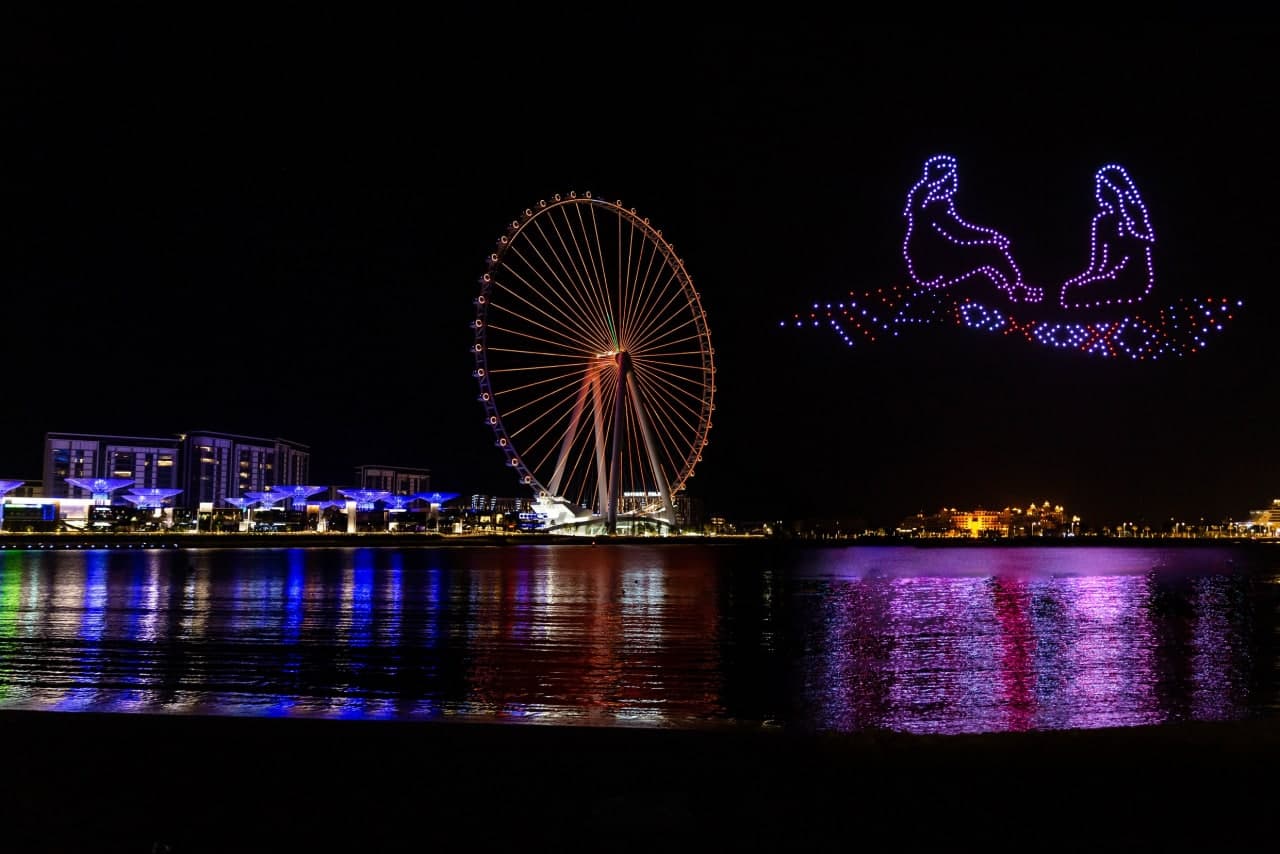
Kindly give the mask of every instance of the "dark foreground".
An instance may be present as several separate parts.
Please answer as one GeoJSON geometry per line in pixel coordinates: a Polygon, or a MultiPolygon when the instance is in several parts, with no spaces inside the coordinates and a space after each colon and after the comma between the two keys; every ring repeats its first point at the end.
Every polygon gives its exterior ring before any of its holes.
{"type": "Polygon", "coordinates": [[[148,852],[535,850],[804,850],[835,844],[842,850],[917,850],[921,848],[1238,850],[1274,847],[1280,727],[1263,722],[983,736],[915,737],[883,733],[831,737],[756,730],[679,731],[510,725],[2,712],[4,755],[0,812],[4,851],[125,851],[148,852]]]}

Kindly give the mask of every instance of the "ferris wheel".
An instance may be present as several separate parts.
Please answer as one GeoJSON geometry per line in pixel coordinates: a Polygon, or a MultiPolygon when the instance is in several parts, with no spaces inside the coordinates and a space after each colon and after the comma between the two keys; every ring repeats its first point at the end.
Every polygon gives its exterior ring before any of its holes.
{"type": "Polygon", "coordinates": [[[517,478],[532,491],[547,528],[618,531],[643,522],[675,526],[674,500],[699,463],[712,421],[715,369],[705,313],[683,263],[658,229],[623,204],[572,192],[540,201],[511,222],[488,261],[476,302],[474,359],[486,419],[517,478]]]}

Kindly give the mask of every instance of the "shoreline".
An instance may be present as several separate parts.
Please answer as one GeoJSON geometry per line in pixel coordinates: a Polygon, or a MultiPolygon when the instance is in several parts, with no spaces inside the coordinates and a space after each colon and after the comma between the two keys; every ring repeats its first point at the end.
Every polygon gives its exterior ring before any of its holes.
{"type": "Polygon", "coordinates": [[[0,532],[0,550],[119,549],[302,548],[343,548],[380,547],[423,548],[492,547],[530,545],[560,545],[583,546],[637,544],[651,546],[701,545],[820,549],[869,547],[950,548],[1225,548],[1241,548],[1280,551],[1280,539],[1235,538],[1135,537],[1009,538],[998,539],[861,537],[835,540],[763,537],[742,535],[645,537],[627,536],[579,536],[549,533],[496,534],[451,534],[388,532],[344,533],[255,533],[241,532],[205,534],[152,532],[144,533],[24,533],[0,532]]]}
{"type": "Polygon", "coordinates": [[[427,850],[446,844],[487,851],[517,845],[540,851],[582,845],[611,850],[706,840],[712,847],[795,848],[842,836],[847,842],[1012,847],[1088,846],[1089,850],[1182,847],[1213,851],[1271,831],[1280,720],[1176,723],[1128,728],[934,736],[877,731],[843,735],[741,727],[689,730],[448,721],[421,722],[2,710],[0,721],[10,746],[0,810],[14,850],[214,851],[427,850]]]}

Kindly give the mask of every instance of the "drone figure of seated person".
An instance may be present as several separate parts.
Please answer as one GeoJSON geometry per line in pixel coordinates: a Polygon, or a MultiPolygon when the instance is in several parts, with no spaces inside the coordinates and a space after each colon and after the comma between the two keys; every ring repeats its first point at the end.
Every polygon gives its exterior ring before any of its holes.
{"type": "Polygon", "coordinates": [[[1055,349],[1140,360],[1178,357],[1201,352],[1211,336],[1223,331],[1244,302],[1223,297],[1181,297],[1157,307],[1137,307],[1154,290],[1153,229],[1140,193],[1126,170],[1115,164],[1103,165],[1094,175],[1095,208],[1090,221],[1090,246],[1085,270],[1059,285],[1057,300],[1043,300],[1044,289],[1026,283],[1010,249],[1010,239],[994,229],[969,223],[956,212],[957,170],[955,157],[938,154],[926,160],[921,178],[910,188],[905,212],[907,226],[902,248],[911,283],[850,292],[841,301],[812,304],[809,311],[793,316],[794,326],[830,326],[849,346],[936,323],[953,323],[967,328],[1008,335],[1055,349]]]}
{"type": "Polygon", "coordinates": [[[907,224],[903,250],[909,274],[916,284],[925,291],[935,291],[975,281],[986,281],[1003,291],[1012,302],[1039,303],[1044,290],[1024,283],[1021,272],[1011,253],[1009,239],[995,230],[967,222],[956,211],[955,198],[958,188],[957,164],[954,157],[944,154],[931,157],[925,162],[922,176],[909,191],[905,213],[907,224]]]}
{"type": "Polygon", "coordinates": [[[1091,242],[1088,266],[1083,272],[1063,283],[1059,303],[1066,309],[1079,309],[1110,305],[1130,305],[1140,302],[1152,289],[1154,282],[1152,251],[1154,236],[1146,208],[1132,179],[1122,166],[1108,163],[1095,173],[1095,196],[1098,207],[1092,219],[1090,233],[1091,242]]]}

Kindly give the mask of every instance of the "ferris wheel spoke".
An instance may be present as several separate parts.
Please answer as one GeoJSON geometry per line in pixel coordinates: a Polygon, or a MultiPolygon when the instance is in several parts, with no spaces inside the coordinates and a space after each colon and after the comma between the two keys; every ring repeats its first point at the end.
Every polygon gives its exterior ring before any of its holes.
{"type": "Polygon", "coordinates": [[[705,387],[703,372],[695,366],[680,364],[670,367],[653,362],[643,364],[637,372],[646,383],[650,383],[655,392],[662,391],[665,395],[682,389],[691,400],[702,400],[701,389],[705,387]]]}
{"type": "Polygon", "coordinates": [[[628,226],[626,233],[626,250],[622,251],[622,242],[621,231],[624,219],[619,219],[619,262],[625,284],[623,301],[620,305],[619,314],[620,339],[624,346],[629,346],[632,317],[637,309],[641,284],[639,273],[639,265],[644,253],[644,243],[636,246],[636,228],[630,220],[625,220],[628,226]]]}
{"type": "Polygon", "coordinates": [[[545,277],[539,273],[539,277],[553,293],[560,294],[566,304],[571,305],[585,327],[589,328],[597,341],[606,342],[610,339],[598,316],[593,315],[589,299],[586,298],[576,271],[567,265],[540,225],[538,225],[536,231],[546,249],[546,253],[530,240],[528,244],[531,252],[548,271],[554,280],[554,284],[545,281],[545,277]],[[548,252],[554,260],[554,265],[545,257],[548,252]]]}
{"type": "MultiPolygon", "coordinates": [[[[624,446],[625,450],[620,462],[620,469],[612,474],[618,479],[618,484],[611,484],[611,493],[621,505],[626,503],[627,493],[637,491],[636,486],[643,486],[637,475],[637,454],[638,444],[634,420],[634,412],[630,409],[624,409],[624,425],[623,434],[625,438],[624,446]]],[[[615,512],[619,512],[621,508],[615,507],[615,512]]]]}
{"type": "Polygon", "coordinates": [[[562,354],[508,347],[490,346],[485,348],[488,354],[509,354],[514,357],[542,357],[545,361],[534,363],[527,361],[508,367],[494,368],[489,372],[494,374],[503,373],[551,370],[582,364],[582,357],[572,357],[562,354]]]}
{"type": "MultiPolygon", "coordinates": [[[[600,231],[595,218],[595,206],[590,208],[591,218],[591,229],[587,228],[581,207],[576,207],[578,230],[570,230],[575,236],[575,247],[585,269],[585,276],[591,284],[591,292],[616,333],[617,329],[617,321],[609,304],[608,276],[600,266],[600,262],[603,258],[603,248],[600,244],[600,231]],[[586,260],[582,259],[582,250],[586,249],[586,260]]],[[[613,349],[619,346],[614,338],[613,349]]],[[[567,212],[563,218],[568,220],[567,212]]]]}
{"type": "MultiPolygon", "coordinates": [[[[643,479],[646,484],[652,484],[659,500],[658,504],[665,511],[669,511],[671,507],[670,489],[664,469],[665,461],[662,450],[651,426],[651,421],[636,384],[632,382],[629,386],[630,397],[636,417],[636,424],[639,430],[644,456],[642,463],[646,463],[650,477],[643,479]]],[[[650,490],[645,486],[646,499],[650,490]]],[[[647,470],[642,464],[642,471],[647,470]]]]}
{"type": "Polygon", "coordinates": [[[679,400],[662,395],[653,393],[652,388],[641,383],[641,390],[645,395],[650,404],[652,410],[659,414],[664,422],[681,425],[686,432],[696,434],[695,424],[700,412],[693,409],[679,400]]]}
{"type": "MultiPolygon", "coordinates": [[[[674,315],[673,306],[680,297],[679,291],[675,291],[659,306],[651,307],[645,319],[644,324],[637,332],[633,333],[633,349],[642,351],[648,347],[654,339],[660,339],[668,333],[663,330],[681,321],[674,315]]],[[[693,323],[693,318],[686,318],[683,324],[693,323]]]]}
{"type": "Polygon", "coordinates": [[[685,463],[695,457],[700,443],[696,438],[696,429],[683,414],[666,407],[651,407],[649,411],[651,415],[655,434],[661,437],[665,456],[670,460],[673,471],[679,470],[685,463]]]}
{"type": "Polygon", "coordinates": [[[661,358],[657,356],[637,358],[635,362],[645,374],[656,374],[672,380],[683,380],[704,387],[709,379],[709,373],[702,365],[691,360],[678,360],[674,361],[661,358]]]}
{"type": "Polygon", "coordinates": [[[612,395],[607,377],[596,376],[591,380],[589,397],[584,404],[586,408],[577,433],[566,442],[567,448],[562,455],[568,460],[566,475],[562,480],[564,486],[557,490],[552,490],[552,494],[562,495],[583,508],[601,508],[600,501],[608,492],[604,482],[605,468],[604,446],[608,436],[604,412],[612,408],[612,395]]]}
{"type": "Polygon", "coordinates": [[[576,296],[583,301],[583,309],[592,318],[594,326],[603,340],[608,341],[610,347],[615,347],[614,340],[616,336],[611,333],[606,322],[607,308],[601,305],[595,289],[585,280],[583,271],[572,263],[572,254],[554,217],[549,220],[550,228],[555,234],[561,250],[557,250],[540,226],[538,226],[539,233],[543,235],[548,247],[567,277],[573,283],[576,296]]]}
{"type": "Polygon", "coordinates": [[[687,376],[656,368],[644,371],[640,376],[641,381],[653,389],[654,397],[667,398],[666,394],[659,394],[659,386],[682,397],[672,398],[672,403],[681,402],[690,407],[690,411],[695,411],[695,403],[700,407],[705,395],[705,385],[698,383],[692,383],[687,376]]]}
{"type": "MultiPolygon", "coordinates": [[[[571,255],[570,262],[576,255],[577,263],[572,265],[583,291],[591,302],[590,310],[606,320],[606,325],[610,324],[607,305],[601,298],[599,282],[594,278],[594,268],[583,255],[583,245],[586,241],[585,235],[581,235],[570,218],[567,209],[561,208],[560,212],[564,223],[564,231],[568,233],[572,247],[571,252],[558,228],[556,230],[567,255],[571,255]]],[[[616,349],[616,343],[611,335],[610,348],[616,349]]],[[[581,214],[578,208],[578,219],[581,226],[581,214]]],[[[554,218],[552,224],[554,228],[554,218]]]]}
{"type": "Polygon", "coordinates": [[[677,437],[677,432],[687,436],[696,435],[696,428],[683,414],[668,405],[660,403],[655,399],[656,405],[652,406],[653,420],[662,434],[667,457],[671,462],[682,461],[693,449],[694,442],[688,440],[680,441],[677,437]]]}
{"type": "Polygon", "coordinates": [[[624,274],[624,260],[628,254],[623,247],[623,225],[625,218],[621,216],[615,216],[617,227],[613,246],[617,270],[615,284],[617,292],[616,297],[616,304],[618,315],[619,344],[623,344],[626,340],[626,330],[629,314],[629,268],[624,274]]]}
{"type": "MultiPolygon", "coordinates": [[[[523,340],[554,346],[566,347],[567,342],[559,341],[534,334],[530,332],[505,326],[489,325],[490,331],[497,331],[523,340]]],[[[567,349],[561,352],[565,356],[576,357],[580,359],[591,357],[591,351],[580,349],[567,349]]],[[[535,329],[545,329],[540,325],[535,323],[535,329]]]]}
{"type": "Polygon", "coordinates": [[[553,496],[560,495],[560,488],[569,454],[575,442],[582,425],[582,415],[590,393],[599,386],[599,371],[584,376],[573,407],[569,424],[565,431],[559,454],[546,490],[553,496]]]}
{"type": "Polygon", "coordinates": [[[636,324],[636,315],[640,313],[647,298],[647,294],[654,281],[654,262],[658,255],[657,247],[650,240],[645,230],[638,227],[635,221],[631,221],[631,240],[633,244],[636,237],[640,237],[640,245],[633,258],[629,256],[629,261],[634,260],[634,267],[631,274],[633,285],[633,306],[627,317],[626,329],[628,344],[633,343],[636,324]]]}
{"type": "Polygon", "coordinates": [[[559,381],[569,377],[569,381],[550,389],[539,389],[540,394],[506,410],[507,416],[512,416],[530,407],[539,404],[556,395],[568,393],[577,387],[583,378],[581,374],[567,374],[523,386],[516,389],[504,390],[503,394],[531,390],[535,386],[555,381],[559,381]]]}
{"type": "MultiPolygon", "coordinates": [[[[548,281],[536,265],[531,265],[517,246],[513,246],[512,250],[523,261],[533,269],[548,294],[558,296],[565,305],[569,306],[584,328],[591,330],[597,341],[610,341],[607,330],[602,326],[598,317],[593,318],[585,301],[581,301],[582,293],[572,274],[565,268],[554,248],[548,244],[548,249],[569,282],[553,269],[538,246],[530,242],[529,249],[538,259],[542,267],[546,268],[554,281],[548,281]],[[575,302],[571,295],[580,301],[575,302]]],[[[545,235],[540,234],[545,242],[545,235]]]]}
{"type": "MultiPolygon", "coordinates": [[[[582,303],[582,308],[593,320],[596,326],[607,331],[607,325],[599,326],[605,312],[600,304],[598,290],[590,278],[589,271],[585,269],[579,238],[566,211],[560,210],[563,231],[552,214],[548,220],[561,250],[557,251],[552,245],[552,250],[566,273],[566,277],[572,279],[576,295],[582,303]],[[567,231],[569,239],[563,237],[567,231]]],[[[612,335],[607,338],[609,348],[614,347],[612,335]]]]}
{"type": "MultiPolygon", "coordinates": [[[[630,342],[629,330],[634,309],[633,305],[637,283],[633,274],[633,258],[637,251],[635,244],[636,230],[632,221],[624,216],[618,217],[619,277],[623,282],[623,294],[619,308],[619,318],[620,338],[626,347],[630,342]],[[626,247],[623,251],[623,227],[624,221],[628,227],[626,231],[626,247]]],[[[639,251],[643,251],[643,242],[639,251]]]]}
{"type": "MultiPolygon", "coordinates": [[[[582,411],[581,406],[584,402],[589,385],[584,383],[572,409],[566,409],[544,429],[540,435],[528,443],[529,449],[526,453],[526,460],[534,456],[539,448],[545,447],[546,451],[536,461],[533,467],[538,470],[547,465],[550,458],[559,449],[559,455],[555,472],[562,475],[564,463],[568,455],[569,450],[575,442],[582,427],[581,415],[582,411]]],[[[553,493],[558,490],[559,480],[554,474],[549,488],[553,493]]]]}
{"type": "Polygon", "coordinates": [[[534,264],[521,248],[519,244],[513,243],[511,252],[540,284],[540,288],[508,263],[505,268],[533,294],[545,297],[550,297],[556,299],[556,308],[573,319],[573,323],[583,329],[592,329],[591,317],[580,302],[568,298],[573,286],[566,283],[554,269],[550,269],[545,258],[537,246],[526,239],[528,250],[537,258],[538,264],[534,264]]]}
{"type": "MultiPolygon", "coordinates": [[[[655,421],[653,431],[654,439],[657,449],[657,454],[664,473],[680,471],[688,459],[690,470],[697,457],[696,453],[690,453],[690,449],[683,447],[677,447],[671,432],[673,426],[663,421],[655,421]]],[[[668,481],[666,488],[672,497],[675,493],[668,481]]]]}
{"type": "MultiPolygon", "coordinates": [[[[493,283],[505,292],[545,318],[547,322],[547,327],[556,329],[562,333],[567,339],[578,342],[584,351],[591,351],[590,346],[580,344],[588,335],[588,330],[578,321],[561,311],[557,315],[553,315],[545,309],[507,285],[505,282],[495,279],[493,283]]],[[[537,322],[521,311],[494,301],[491,306],[511,316],[537,322]]],[[[558,301],[555,307],[559,308],[562,302],[558,301]]],[[[519,278],[514,272],[512,277],[519,278]]]]}
{"type": "Polygon", "coordinates": [[[704,351],[700,348],[694,351],[673,351],[666,349],[691,342],[701,342],[704,337],[701,331],[695,329],[693,333],[676,338],[669,337],[683,331],[687,326],[697,326],[690,320],[686,323],[670,327],[667,333],[661,338],[652,338],[645,347],[631,351],[634,359],[661,356],[688,355],[701,356],[704,351]]]}
{"type": "Polygon", "coordinates": [[[664,264],[660,264],[655,273],[654,262],[659,256],[656,247],[651,248],[646,259],[644,249],[646,244],[642,243],[641,250],[637,259],[635,301],[634,311],[629,315],[626,329],[628,346],[634,346],[638,327],[643,326],[643,319],[652,303],[651,291],[657,287],[658,281],[662,279],[664,264]]]}
{"type": "Polygon", "coordinates": [[[653,335],[655,329],[660,329],[674,318],[671,311],[672,305],[682,296],[678,288],[672,292],[669,286],[674,278],[669,278],[663,284],[662,288],[654,292],[647,311],[638,328],[633,334],[633,339],[636,343],[637,348],[643,347],[643,342],[653,335]],[[658,302],[659,298],[668,293],[671,292],[659,306],[658,302]]]}

